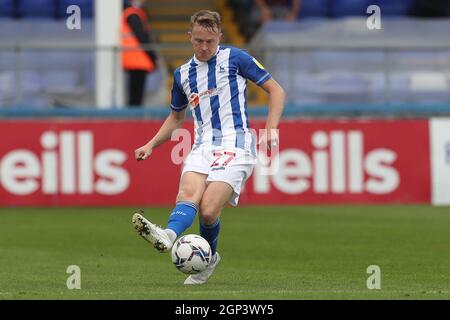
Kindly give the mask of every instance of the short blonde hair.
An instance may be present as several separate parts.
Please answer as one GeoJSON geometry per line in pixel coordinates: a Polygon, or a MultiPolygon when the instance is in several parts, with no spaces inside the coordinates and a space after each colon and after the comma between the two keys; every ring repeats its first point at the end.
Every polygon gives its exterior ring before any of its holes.
{"type": "Polygon", "coordinates": [[[195,23],[211,31],[216,31],[220,32],[221,30],[221,18],[219,13],[214,11],[205,10],[201,10],[192,15],[191,18],[191,31],[195,23]]]}

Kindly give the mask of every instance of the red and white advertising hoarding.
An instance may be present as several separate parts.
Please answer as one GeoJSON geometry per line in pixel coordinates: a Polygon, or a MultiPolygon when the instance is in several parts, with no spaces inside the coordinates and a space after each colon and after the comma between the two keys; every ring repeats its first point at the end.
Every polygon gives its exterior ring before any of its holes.
{"type": "MultiPolygon", "coordinates": [[[[148,141],[163,123],[159,120],[52,120],[37,121],[0,121],[0,206],[120,206],[173,205],[178,187],[181,165],[173,163],[171,153],[179,142],[171,141],[156,149],[149,160],[138,162],[134,159],[134,150],[148,141]]],[[[392,203],[430,203],[432,198],[429,120],[287,120],[280,124],[280,147],[276,173],[270,175],[265,161],[258,162],[240,198],[240,204],[297,204],[392,203]]],[[[252,125],[256,130],[264,128],[264,121],[256,122],[252,125]]],[[[449,179],[448,174],[444,182],[437,183],[445,186],[449,179]]],[[[187,124],[186,128],[192,133],[192,124],[187,124]]]]}

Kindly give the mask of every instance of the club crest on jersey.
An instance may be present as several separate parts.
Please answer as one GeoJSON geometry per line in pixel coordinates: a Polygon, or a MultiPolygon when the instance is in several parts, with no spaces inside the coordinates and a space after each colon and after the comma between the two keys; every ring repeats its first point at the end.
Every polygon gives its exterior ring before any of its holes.
{"type": "Polygon", "coordinates": [[[226,71],[224,66],[222,63],[219,67],[219,73],[226,73],[224,72],[226,71]]]}

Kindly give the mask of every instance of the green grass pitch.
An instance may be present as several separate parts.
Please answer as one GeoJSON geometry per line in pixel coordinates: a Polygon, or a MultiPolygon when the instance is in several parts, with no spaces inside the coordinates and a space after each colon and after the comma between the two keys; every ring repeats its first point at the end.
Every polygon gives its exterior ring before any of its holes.
{"type": "MultiPolygon", "coordinates": [[[[159,254],[146,242],[137,235],[131,223],[133,208],[8,208],[0,209],[0,299],[246,299],[450,299],[450,209],[446,207],[414,206],[300,206],[296,207],[253,207],[225,208],[222,217],[222,228],[219,249],[223,259],[208,283],[201,286],[183,286],[184,275],[172,267],[169,254],[159,254]],[[78,265],[81,270],[81,290],[69,290],[66,285],[68,265],[78,265]],[[375,264],[381,269],[381,289],[368,290],[366,284],[368,278],[367,267],[375,264]]],[[[155,223],[165,225],[170,208],[145,208],[145,216],[155,223]]],[[[198,233],[198,222],[196,221],[186,233],[198,233]]]]}

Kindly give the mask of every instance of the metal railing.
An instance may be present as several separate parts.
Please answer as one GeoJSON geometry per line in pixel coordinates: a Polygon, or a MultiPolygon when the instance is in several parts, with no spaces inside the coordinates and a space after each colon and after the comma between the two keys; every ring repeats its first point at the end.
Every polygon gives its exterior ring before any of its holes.
{"type": "MultiPolygon", "coordinates": [[[[245,48],[261,61],[271,73],[286,89],[288,103],[295,105],[335,104],[374,105],[385,104],[450,104],[450,45],[444,44],[431,47],[409,46],[378,48],[362,47],[334,44],[283,48],[264,46],[254,46],[245,48]],[[434,89],[432,84],[427,87],[427,81],[435,84],[434,89]],[[346,55],[352,55],[353,59],[346,59],[346,55]]],[[[0,43],[0,56],[4,56],[0,64],[0,107],[14,109],[31,103],[34,95],[49,98],[46,106],[44,98],[41,107],[61,106],[74,108],[95,107],[95,81],[87,83],[95,78],[95,51],[113,51],[115,59],[120,59],[120,50],[129,50],[118,47],[78,43],[57,44],[51,43],[0,43]],[[71,71],[79,73],[73,80],[77,84],[73,88],[67,87],[67,92],[60,91],[37,85],[38,80],[50,80],[47,76],[50,70],[56,75],[68,75],[71,71]],[[26,90],[26,75],[30,76],[29,82],[33,84],[33,73],[37,82],[29,94],[26,90]],[[15,58],[8,60],[13,66],[4,61],[8,53],[15,58]],[[69,59],[79,58],[78,63],[69,59]],[[67,64],[73,69],[64,69],[67,64]],[[12,78],[14,85],[8,82],[12,78]],[[55,53],[60,53],[59,59],[55,53]],[[68,58],[64,60],[64,53],[68,58]],[[55,56],[55,61],[50,60],[55,56]]],[[[152,102],[147,106],[161,106],[168,103],[171,72],[166,53],[170,51],[170,56],[176,56],[176,52],[186,51],[189,46],[173,44],[156,44],[142,47],[157,51],[160,57],[159,66],[160,78],[155,80],[154,85],[159,85],[152,94],[160,94],[160,101],[152,102]]],[[[59,90],[64,85],[60,83],[59,90]]],[[[117,88],[111,88],[112,92],[117,88]]]]}

